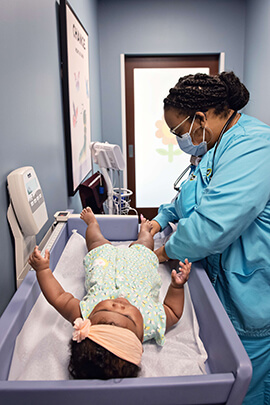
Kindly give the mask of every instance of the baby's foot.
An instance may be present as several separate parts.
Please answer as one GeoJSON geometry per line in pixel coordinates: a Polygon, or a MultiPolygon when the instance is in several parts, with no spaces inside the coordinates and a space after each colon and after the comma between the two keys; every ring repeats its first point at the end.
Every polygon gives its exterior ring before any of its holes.
{"type": "Polygon", "coordinates": [[[89,207],[87,207],[83,209],[80,215],[80,218],[88,225],[94,222],[96,222],[96,219],[94,214],[91,208],[89,207]]]}
{"type": "Polygon", "coordinates": [[[151,232],[152,226],[151,222],[142,215],[140,216],[141,220],[141,230],[144,231],[151,232]]]}

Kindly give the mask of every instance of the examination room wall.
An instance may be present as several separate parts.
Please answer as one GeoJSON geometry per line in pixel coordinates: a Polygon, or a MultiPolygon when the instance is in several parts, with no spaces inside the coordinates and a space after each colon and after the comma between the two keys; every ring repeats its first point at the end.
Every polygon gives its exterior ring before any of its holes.
{"type": "Polygon", "coordinates": [[[259,119],[270,125],[270,110],[269,105],[270,83],[269,71],[270,61],[270,23],[270,0],[247,0],[246,9],[246,30],[245,39],[246,43],[245,50],[244,78],[251,95],[250,101],[244,112],[248,114],[253,115],[259,119]]]}
{"type": "MultiPolygon", "coordinates": [[[[48,211],[49,220],[38,236],[38,242],[52,223],[55,211],[73,207],[78,213],[81,206],[78,195],[69,199],[67,194],[63,120],[62,100],[60,71],[59,36],[58,32],[59,0],[1,0],[0,23],[0,49],[1,53],[0,72],[1,93],[0,98],[1,113],[0,180],[0,230],[1,234],[0,293],[0,315],[15,291],[14,259],[13,238],[10,232],[6,217],[8,199],[6,189],[6,176],[13,170],[22,166],[33,166],[43,189],[48,211]]],[[[89,33],[90,62],[90,89],[91,127],[92,139],[101,141],[101,125],[99,79],[99,59],[97,19],[97,9],[96,0],[68,0],[89,33]]]]}
{"type": "MultiPolygon", "coordinates": [[[[269,32],[270,4],[268,0],[78,0],[68,0],[89,33],[90,57],[90,86],[91,132],[93,140],[105,140],[122,145],[120,66],[120,54],[168,54],[225,52],[225,68],[236,72],[251,91],[251,101],[245,111],[258,117],[270,124],[268,109],[269,87],[268,73],[270,37],[269,32]]],[[[50,219],[41,234],[50,226],[55,210],[69,208],[80,209],[79,197],[67,198],[62,101],[60,74],[58,26],[58,0],[1,0],[0,25],[0,49],[1,53],[0,72],[1,93],[0,202],[1,260],[0,269],[0,315],[6,306],[15,290],[14,263],[12,239],[6,217],[7,204],[6,179],[9,172],[18,167],[26,165],[34,166],[44,191],[50,219]]]]}
{"type": "Polygon", "coordinates": [[[227,0],[223,1],[209,0],[122,0],[99,0],[98,5],[99,15],[100,61],[101,72],[102,116],[103,138],[110,142],[122,143],[121,120],[120,67],[120,54],[160,54],[213,53],[225,52],[225,59],[226,69],[232,70],[243,79],[244,71],[245,29],[245,15],[246,4],[245,0],[227,0]]]}

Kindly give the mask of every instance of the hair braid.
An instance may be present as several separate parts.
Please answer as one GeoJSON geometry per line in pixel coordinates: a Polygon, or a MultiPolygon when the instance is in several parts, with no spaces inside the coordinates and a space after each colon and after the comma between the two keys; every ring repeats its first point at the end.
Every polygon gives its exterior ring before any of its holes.
{"type": "Polygon", "coordinates": [[[177,84],[170,90],[169,94],[164,100],[164,107],[170,107],[170,106],[185,112],[190,115],[194,114],[197,111],[206,111],[210,108],[214,108],[216,114],[225,113],[230,109],[238,110],[244,107],[247,103],[249,99],[249,93],[246,88],[234,74],[233,72],[227,73],[224,72],[219,75],[213,76],[200,73],[193,75],[188,75],[180,78],[177,84]]]}

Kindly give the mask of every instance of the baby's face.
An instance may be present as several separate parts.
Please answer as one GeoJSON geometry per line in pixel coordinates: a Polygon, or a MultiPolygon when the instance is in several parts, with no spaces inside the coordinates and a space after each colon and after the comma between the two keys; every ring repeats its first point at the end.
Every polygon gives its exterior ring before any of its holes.
{"type": "Polygon", "coordinates": [[[134,306],[125,298],[117,298],[115,299],[109,299],[102,301],[98,304],[94,308],[89,317],[92,325],[105,323],[110,324],[128,329],[135,333],[138,338],[143,342],[143,318],[140,311],[134,306]]]}

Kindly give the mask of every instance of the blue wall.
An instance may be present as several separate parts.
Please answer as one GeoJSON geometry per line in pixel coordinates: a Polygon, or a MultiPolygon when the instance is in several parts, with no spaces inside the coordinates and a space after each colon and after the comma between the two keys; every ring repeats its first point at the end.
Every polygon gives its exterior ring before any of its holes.
{"type": "MultiPolygon", "coordinates": [[[[73,208],[78,212],[81,208],[79,197],[68,198],[67,194],[62,101],[60,73],[59,22],[59,4],[54,0],[2,0],[0,16],[0,48],[1,52],[0,79],[1,86],[0,105],[1,116],[0,179],[0,215],[1,249],[0,280],[0,314],[8,303],[15,290],[13,241],[6,218],[8,200],[6,190],[6,178],[9,172],[19,167],[29,165],[34,167],[44,192],[49,218],[48,225],[44,227],[38,236],[39,241],[52,223],[54,212],[68,208],[73,208]]],[[[99,73],[99,56],[96,0],[71,0],[70,4],[79,16],[89,34],[90,54],[90,81],[91,97],[90,101],[92,121],[91,125],[92,139],[101,140],[101,121],[99,87],[100,78],[99,73]]]]}
{"type": "Polygon", "coordinates": [[[269,105],[270,83],[269,77],[270,55],[269,49],[270,45],[270,0],[247,0],[246,29],[245,42],[246,40],[245,51],[245,62],[244,73],[245,83],[251,94],[250,102],[249,103],[245,110],[246,113],[253,115],[270,125],[270,109],[269,105]]]}
{"type": "Polygon", "coordinates": [[[234,71],[242,80],[244,72],[245,16],[245,0],[228,0],[224,1],[208,0],[135,0],[131,1],[115,0],[100,0],[98,9],[100,48],[101,85],[102,105],[102,120],[104,140],[122,145],[121,124],[120,70],[120,54],[149,54],[214,53],[225,52],[226,68],[234,71]]]}
{"type": "MultiPolygon", "coordinates": [[[[122,145],[121,118],[120,54],[212,53],[225,52],[225,70],[234,70],[251,91],[251,101],[247,111],[269,123],[268,104],[269,84],[267,72],[270,57],[267,51],[270,42],[269,27],[270,7],[269,0],[125,0],[70,0],[71,5],[89,33],[90,54],[91,130],[93,140],[106,140],[122,145]]],[[[23,165],[33,165],[43,188],[50,219],[48,224],[52,223],[53,213],[60,209],[73,208],[78,212],[81,208],[78,196],[69,199],[67,194],[65,160],[63,118],[59,55],[58,14],[58,0],[2,0],[0,18],[0,49],[1,53],[0,76],[1,91],[0,102],[1,119],[0,176],[0,222],[1,244],[0,287],[0,315],[15,291],[13,241],[6,218],[8,200],[6,190],[6,178],[9,172],[23,165]]],[[[48,226],[37,236],[40,241],[48,226]]]]}

